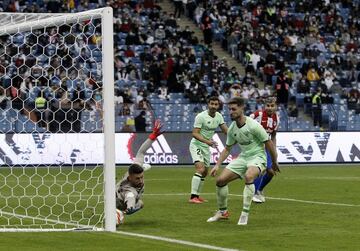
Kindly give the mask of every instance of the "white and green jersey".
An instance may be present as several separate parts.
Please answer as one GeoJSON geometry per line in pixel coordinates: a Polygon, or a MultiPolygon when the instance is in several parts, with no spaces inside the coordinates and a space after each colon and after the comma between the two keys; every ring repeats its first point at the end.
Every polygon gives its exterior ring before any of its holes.
{"type": "MultiPolygon", "coordinates": [[[[210,140],[213,136],[214,135],[216,130],[220,125],[224,124],[224,119],[222,115],[218,112],[216,112],[214,117],[211,117],[208,112],[208,110],[206,110],[200,113],[195,117],[194,128],[200,128],[200,133],[205,139],[210,140]]],[[[194,138],[190,142],[198,146],[207,146],[208,148],[208,145],[194,138]]]]}
{"type": "Polygon", "coordinates": [[[246,120],[244,125],[239,128],[234,120],[228,130],[226,144],[227,146],[231,146],[237,143],[239,144],[241,152],[241,157],[245,158],[264,154],[265,156],[264,143],[269,139],[268,135],[265,130],[260,124],[250,117],[246,116],[246,120]]]}

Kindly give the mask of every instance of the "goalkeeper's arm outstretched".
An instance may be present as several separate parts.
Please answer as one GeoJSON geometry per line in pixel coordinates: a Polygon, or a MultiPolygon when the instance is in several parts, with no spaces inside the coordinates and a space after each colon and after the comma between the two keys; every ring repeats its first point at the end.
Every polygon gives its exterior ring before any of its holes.
{"type": "Polygon", "coordinates": [[[136,155],[134,163],[130,165],[128,171],[124,176],[121,181],[117,183],[116,188],[116,206],[119,211],[120,215],[120,223],[122,223],[124,218],[124,214],[132,214],[144,207],[141,198],[144,191],[144,172],[150,168],[150,165],[144,163],[144,156],[148,148],[152,145],[153,141],[155,141],[157,137],[163,133],[162,128],[162,124],[160,120],[156,120],[154,124],[152,132],[139,149],[136,155]]]}

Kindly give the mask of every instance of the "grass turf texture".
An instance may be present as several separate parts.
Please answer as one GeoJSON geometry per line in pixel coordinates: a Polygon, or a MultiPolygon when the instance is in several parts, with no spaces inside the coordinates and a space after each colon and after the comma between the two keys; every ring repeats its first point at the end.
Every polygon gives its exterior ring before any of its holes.
{"type": "MultiPolygon", "coordinates": [[[[193,168],[154,168],[145,173],[146,186],[144,198],[145,208],[134,215],[126,217],[124,225],[120,226],[117,230],[172,238],[223,247],[244,250],[358,250],[360,246],[359,230],[360,206],[359,188],[360,180],[360,166],[348,165],[339,165],[335,166],[305,166],[283,167],[281,174],[276,177],[266,189],[266,195],[275,199],[268,198],[265,204],[252,204],[248,226],[236,226],[241,209],[243,181],[233,181],[230,186],[229,208],[231,215],[228,221],[207,223],[206,219],[210,217],[216,209],[215,183],[213,178],[206,178],[204,189],[204,197],[210,202],[199,205],[192,205],[187,202],[191,178],[194,172],[193,168]],[[298,200],[356,205],[354,206],[306,203],[299,201],[280,200],[286,198],[298,200]]],[[[0,250],[138,250],[200,250],[199,248],[115,234],[89,232],[65,233],[1,233],[0,250]]],[[[118,178],[126,171],[123,167],[117,170],[118,178]]]]}

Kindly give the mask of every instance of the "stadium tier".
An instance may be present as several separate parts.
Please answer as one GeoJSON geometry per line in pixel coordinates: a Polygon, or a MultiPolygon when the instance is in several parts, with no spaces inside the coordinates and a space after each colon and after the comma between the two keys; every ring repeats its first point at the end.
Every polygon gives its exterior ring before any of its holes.
{"type": "MultiPolygon", "coordinates": [[[[116,131],[134,131],[134,119],[144,108],[149,116],[154,115],[179,125],[169,125],[167,130],[187,131],[193,122],[194,114],[199,111],[209,95],[218,95],[224,103],[233,95],[247,96],[250,109],[262,108],[261,97],[275,93],[281,105],[278,112],[282,114],[280,130],[289,131],[295,130],[314,131],[321,129],[312,125],[312,94],[320,87],[323,92],[323,130],[358,130],[360,126],[359,103],[359,58],[357,34],[359,33],[358,24],[350,14],[354,11],[343,3],[326,6],[312,2],[314,9],[323,10],[309,18],[309,9],[300,7],[290,1],[286,3],[240,3],[236,1],[216,2],[207,9],[199,4],[194,13],[185,8],[186,14],[200,26],[206,16],[210,16],[213,39],[220,42],[227,51],[245,67],[247,75],[243,76],[226,65],[226,59],[216,58],[209,45],[201,45],[190,30],[180,28],[174,15],[170,13],[162,13],[158,5],[143,6],[141,2],[133,1],[128,4],[110,3],[116,7],[114,23],[116,115],[116,131]],[[293,100],[302,117],[298,118],[296,113],[291,114],[287,106],[293,100]],[[173,111],[177,104],[185,104],[180,110],[188,113],[176,114],[166,111],[173,111]],[[343,27],[331,22],[342,19],[343,27]],[[256,75],[266,84],[256,83],[256,75]],[[286,89],[284,93],[280,90],[282,81],[286,89]],[[284,73],[285,80],[280,81],[280,73],[284,73]]],[[[40,132],[57,130],[57,121],[66,115],[55,112],[54,101],[59,92],[64,92],[72,100],[77,98],[86,104],[84,109],[70,109],[66,118],[72,122],[73,127],[66,126],[61,131],[80,132],[101,130],[101,123],[98,119],[101,115],[94,105],[99,97],[95,90],[102,85],[99,76],[102,54],[98,46],[99,35],[96,31],[96,25],[90,23],[85,26],[84,34],[79,38],[79,27],[60,27],[59,36],[49,28],[44,35],[21,32],[1,36],[1,105],[3,111],[0,115],[2,132],[29,132],[35,128],[40,132]],[[44,117],[39,125],[39,110],[35,101],[40,96],[45,99],[46,107],[41,113],[44,117]],[[67,35],[71,29],[73,35],[67,35]]],[[[66,11],[75,12],[85,8],[81,4],[57,6],[42,1],[30,8],[25,1],[18,5],[2,5],[4,11],[33,12],[66,11]]],[[[88,4],[87,8],[92,9],[105,5],[108,1],[95,1],[88,4]]],[[[152,118],[147,118],[148,124],[152,118]]]]}

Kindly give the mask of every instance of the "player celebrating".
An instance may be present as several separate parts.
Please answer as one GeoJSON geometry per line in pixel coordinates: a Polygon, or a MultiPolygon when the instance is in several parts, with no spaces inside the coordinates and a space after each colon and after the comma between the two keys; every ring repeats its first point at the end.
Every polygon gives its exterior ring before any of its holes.
{"type": "Polygon", "coordinates": [[[221,164],[228,156],[233,145],[238,143],[240,147],[241,153],[239,157],[231,161],[217,178],[216,183],[217,202],[219,209],[214,216],[208,219],[208,223],[228,218],[229,214],[227,209],[228,183],[238,178],[244,179],[245,185],[243,192],[243,209],[237,225],[246,225],[248,221],[248,216],[251,204],[255,191],[254,181],[257,176],[265,170],[266,157],[264,145],[269,152],[272,159],[273,166],[272,167],[274,171],[279,171],[277,160],[277,154],[274,146],[263,127],[253,119],[244,115],[244,109],[245,103],[243,98],[235,97],[230,100],[228,104],[232,121],[227,134],[226,147],[222,152],[216,164],[210,172],[211,176],[215,176],[221,164]]]}
{"type": "MultiPolygon", "coordinates": [[[[257,110],[249,116],[254,119],[261,124],[268,134],[274,145],[276,150],[276,133],[278,128],[279,122],[279,117],[276,111],[277,108],[276,103],[276,99],[273,97],[268,97],[265,102],[265,110],[257,110]]],[[[272,164],[269,152],[266,151],[267,155],[267,159],[266,174],[262,175],[255,179],[254,183],[255,187],[255,194],[253,198],[253,202],[261,203],[265,202],[265,198],[263,192],[263,190],[267,184],[271,181],[275,173],[272,168],[272,164]]]]}
{"type": "Polygon", "coordinates": [[[216,97],[209,97],[207,105],[208,105],[208,109],[198,114],[195,119],[194,126],[192,133],[193,138],[190,143],[189,149],[195,166],[196,172],[192,178],[191,187],[191,196],[189,200],[190,203],[199,204],[203,203],[205,200],[199,196],[203,186],[205,178],[208,172],[208,168],[210,164],[210,151],[209,147],[217,148],[217,143],[212,140],[215,130],[219,127],[221,128],[222,132],[227,133],[227,127],[224,121],[223,117],[218,111],[220,104],[220,100],[216,97]]]}
{"type": "Polygon", "coordinates": [[[144,156],[148,148],[152,145],[153,141],[155,141],[157,137],[163,133],[161,130],[162,126],[161,120],[156,120],[154,125],[153,130],[146,141],[142,144],[136,155],[134,163],[129,166],[128,171],[124,176],[121,181],[117,183],[116,188],[116,205],[120,225],[124,220],[124,215],[130,215],[134,213],[143,208],[143,203],[141,197],[144,191],[144,172],[150,168],[150,164],[144,164],[144,156]]]}

